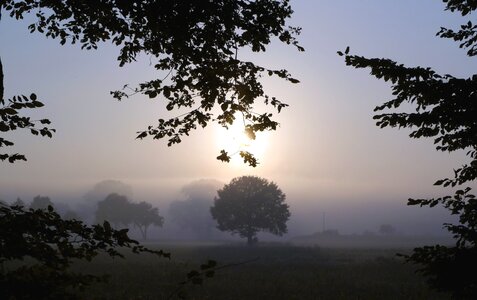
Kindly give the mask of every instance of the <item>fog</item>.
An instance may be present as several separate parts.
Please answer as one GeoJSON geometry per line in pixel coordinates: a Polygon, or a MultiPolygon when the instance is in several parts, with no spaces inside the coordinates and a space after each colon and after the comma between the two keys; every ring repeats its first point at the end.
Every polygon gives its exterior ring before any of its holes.
{"type": "MultiPolygon", "coordinates": [[[[61,191],[23,191],[19,193],[13,190],[2,189],[0,199],[12,203],[19,197],[28,206],[35,195],[48,196],[54,204],[56,210],[62,214],[72,210],[85,222],[94,223],[97,203],[112,193],[125,195],[133,202],[147,201],[159,209],[159,213],[165,220],[163,227],[152,227],[149,234],[149,239],[156,241],[171,242],[175,241],[232,242],[241,241],[239,237],[216,229],[216,223],[210,215],[209,209],[217,195],[216,191],[228,182],[224,180],[198,178],[200,179],[187,179],[165,180],[152,186],[134,184],[129,182],[109,179],[71,192],[61,191]],[[183,204],[176,207],[182,216],[172,213],[173,204],[183,204]],[[188,202],[197,204],[183,205],[188,202]]],[[[264,233],[257,235],[260,241],[275,241],[303,244],[303,239],[318,234],[325,232],[336,232],[344,236],[363,236],[380,235],[379,229],[382,224],[390,224],[395,230],[394,236],[417,237],[412,246],[431,238],[441,239],[450,235],[441,228],[443,223],[456,221],[446,210],[436,207],[431,209],[406,206],[407,199],[404,195],[375,195],[367,197],[354,197],[350,194],[343,198],[336,196],[314,194],[294,188],[291,182],[284,181],[276,182],[286,195],[286,202],[289,206],[291,216],[288,222],[288,233],[281,236],[264,233]]],[[[139,232],[131,225],[130,233],[132,237],[140,239],[139,232]]],[[[327,242],[314,241],[319,245],[327,242]]]]}
{"type": "MultiPolygon", "coordinates": [[[[466,162],[465,152],[443,153],[436,151],[431,140],[411,140],[406,130],[378,129],[372,119],[373,108],[391,97],[389,85],[372,78],[366,71],[350,69],[336,53],[349,45],[354,53],[370,57],[387,57],[409,65],[433,66],[438,72],[467,76],[475,71],[476,61],[469,58],[455,45],[434,36],[441,26],[455,27],[461,25],[461,17],[443,11],[443,5],[437,1],[406,1],[380,3],[348,1],[292,1],[295,12],[291,23],[304,28],[299,40],[307,52],[298,53],[289,47],[272,43],[266,53],[252,54],[245,51],[239,57],[270,68],[286,69],[302,82],[297,85],[288,85],[279,80],[263,80],[266,91],[291,105],[276,117],[281,126],[275,132],[258,135],[257,153],[260,164],[256,169],[244,165],[237,156],[227,165],[216,160],[218,152],[229,143],[222,128],[212,125],[185,138],[181,144],[167,147],[165,141],[135,140],[136,132],[169,115],[161,101],[152,101],[140,95],[120,103],[110,98],[109,91],[159,76],[151,69],[149,57],[139,57],[137,62],[119,69],[117,63],[117,49],[110,45],[101,45],[97,51],[82,51],[74,45],[59,46],[57,42],[27,31],[28,22],[2,19],[0,51],[5,73],[5,96],[35,91],[46,106],[33,113],[33,117],[49,117],[57,132],[51,140],[40,139],[23,133],[15,134],[15,151],[26,154],[29,161],[2,165],[0,172],[0,199],[11,203],[19,197],[28,204],[37,195],[48,196],[61,210],[74,209],[89,222],[93,222],[96,203],[112,192],[123,194],[135,202],[147,201],[157,207],[165,220],[163,228],[154,228],[150,238],[165,239],[197,239],[193,232],[174,223],[169,215],[171,202],[188,200],[183,187],[203,179],[227,184],[232,178],[251,174],[275,182],[284,193],[291,212],[287,234],[281,237],[264,234],[259,239],[288,241],[298,236],[309,235],[328,229],[347,235],[376,232],[381,224],[391,224],[401,235],[446,235],[441,224],[455,220],[439,207],[431,208],[406,207],[407,198],[438,197],[452,192],[432,185],[435,181],[452,175],[452,170],[466,162]]],[[[209,239],[235,239],[230,234],[213,231],[209,239]]]]}

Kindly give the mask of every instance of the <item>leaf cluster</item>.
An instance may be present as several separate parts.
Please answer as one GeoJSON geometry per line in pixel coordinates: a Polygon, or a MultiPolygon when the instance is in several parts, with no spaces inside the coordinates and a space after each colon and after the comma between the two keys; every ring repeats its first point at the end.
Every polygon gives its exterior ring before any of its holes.
{"type": "Polygon", "coordinates": [[[233,234],[237,234],[242,237],[253,239],[259,231],[266,231],[276,235],[282,235],[287,232],[287,228],[286,223],[290,216],[289,207],[285,202],[286,195],[280,190],[276,184],[260,177],[252,176],[243,176],[232,179],[231,182],[218,191],[218,196],[214,200],[214,204],[210,209],[212,216],[217,222],[217,229],[224,231],[229,231],[233,234]]]}
{"type": "MultiPolygon", "coordinates": [[[[344,56],[346,64],[355,68],[368,68],[372,76],[390,83],[393,98],[374,109],[377,113],[374,118],[378,127],[388,127],[407,128],[411,130],[410,138],[433,138],[436,150],[451,152],[459,150],[465,150],[470,162],[454,170],[454,177],[437,180],[434,185],[455,187],[477,180],[477,74],[467,78],[460,78],[447,74],[439,74],[430,68],[418,67],[407,67],[389,59],[364,57],[350,54],[348,48],[343,52],[338,52],[339,55],[344,56]]],[[[453,234],[457,244],[452,248],[438,245],[416,248],[412,254],[406,257],[407,261],[420,265],[420,272],[427,276],[432,287],[448,292],[457,298],[475,298],[477,294],[477,281],[470,275],[477,266],[477,201],[470,188],[458,189],[453,196],[427,199],[409,199],[408,205],[415,205],[432,207],[441,205],[460,218],[458,224],[444,224],[444,228],[453,234]]],[[[470,20],[457,31],[443,28],[436,35],[442,38],[450,38],[459,43],[461,48],[468,48],[467,56],[477,55],[477,28],[470,20]]],[[[468,0],[443,0],[447,10],[460,12],[463,17],[477,9],[477,2],[468,0]]]]}
{"type": "MultiPolygon", "coordinates": [[[[24,95],[14,96],[10,99],[5,100],[0,97],[0,132],[4,133],[14,131],[21,129],[27,130],[32,134],[51,138],[55,130],[41,125],[47,125],[51,123],[48,119],[34,120],[27,116],[23,115],[23,110],[39,108],[44,106],[42,102],[38,100],[36,94],[32,94],[28,97],[24,95]]],[[[0,153],[0,160],[7,160],[8,162],[13,163],[18,160],[22,160],[26,161],[26,157],[24,155],[16,153],[14,154],[0,153]]],[[[0,138],[0,147],[9,147],[14,145],[14,142],[1,137],[0,138]]]]}
{"type": "Polygon", "coordinates": [[[105,253],[112,257],[123,257],[120,248],[128,249],[134,253],[149,253],[162,257],[170,258],[170,254],[159,250],[151,250],[141,245],[136,241],[129,238],[126,229],[114,230],[108,222],[101,224],[89,226],[78,220],[63,220],[50,205],[47,210],[25,210],[19,206],[0,205],[0,264],[2,268],[0,275],[0,289],[4,298],[9,299],[75,299],[75,291],[95,282],[107,280],[105,277],[93,275],[76,273],[70,270],[71,264],[78,260],[90,261],[101,253],[105,253]]]}
{"type": "Polygon", "coordinates": [[[301,28],[286,26],[286,21],[293,13],[288,0],[239,1],[221,0],[156,1],[152,0],[131,1],[119,0],[102,0],[82,2],[55,0],[50,1],[32,0],[5,0],[0,7],[6,10],[12,18],[21,19],[27,14],[35,16],[35,22],[29,25],[30,32],[37,31],[65,43],[79,43],[83,49],[96,49],[99,43],[109,41],[120,48],[118,59],[120,66],[135,61],[140,54],[148,55],[154,68],[167,76],[148,81],[131,88],[127,85],[121,90],[111,92],[114,98],[121,100],[139,92],[152,99],[162,96],[167,110],[188,109],[184,114],[165,120],[160,118],[157,126],[149,126],[146,130],[138,132],[137,138],[141,139],[150,136],[155,139],[167,138],[169,146],[178,143],[194,129],[215,122],[225,127],[233,123],[235,113],[241,113],[250,124],[252,131],[275,130],[278,123],[271,119],[272,115],[253,112],[254,105],[258,100],[272,106],[279,112],[288,105],[273,97],[265,94],[260,78],[265,75],[276,76],[292,83],[299,83],[285,70],[268,69],[238,58],[238,50],[245,48],[255,52],[263,52],[274,38],[294,46],[300,51],[305,51],[296,40],[301,28]]]}

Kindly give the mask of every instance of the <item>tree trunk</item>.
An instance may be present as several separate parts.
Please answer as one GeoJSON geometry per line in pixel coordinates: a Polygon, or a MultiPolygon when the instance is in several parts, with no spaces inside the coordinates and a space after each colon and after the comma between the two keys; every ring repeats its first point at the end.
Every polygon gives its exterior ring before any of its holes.
{"type": "Polygon", "coordinates": [[[256,235],[251,235],[247,236],[247,244],[248,246],[252,246],[256,244],[258,241],[258,239],[254,236],[256,235]]]}
{"type": "Polygon", "coordinates": [[[146,226],[144,226],[144,232],[143,236],[144,240],[147,240],[147,231],[148,227],[146,226]]]}
{"type": "Polygon", "coordinates": [[[4,100],[4,79],[3,68],[1,60],[1,57],[0,59],[0,105],[3,104],[4,100]]]}

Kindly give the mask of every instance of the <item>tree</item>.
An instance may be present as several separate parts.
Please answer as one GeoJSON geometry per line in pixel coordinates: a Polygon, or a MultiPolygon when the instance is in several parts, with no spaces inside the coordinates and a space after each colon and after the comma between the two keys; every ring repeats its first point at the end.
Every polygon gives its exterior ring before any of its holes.
{"type": "Polygon", "coordinates": [[[160,216],[157,208],[153,208],[151,204],[146,202],[134,203],[129,200],[126,196],[119,195],[114,192],[106,197],[103,201],[98,202],[98,206],[95,217],[97,223],[101,223],[107,220],[113,224],[117,228],[120,226],[129,226],[131,223],[138,227],[144,240],[147,240],[147,230],[149,226],[154,225],[160,227],[162,226],[164,221],[162,216],[160,216]]]}
{"type": "MultiPolygon", "coordinates": [[[[43,119],[35,121],[28,117],[21,114],[26,110],[24,109],[32,109],[42,107],[43,103],[37,99],[37,95],[33,93],[28,97],[24,95],[14,96],[8,100],[4,98],[4,76],[2,63],[0,58],[0,132],[6,132],[15,131],[19,129],[24,129],[29,130],[31,134],[36,135],[46,136],[51,138],[56,129],[51,129],[47,127],[40,128],[40,124],[50,124],[49,119],[43,119]]],[[[3,161],[7,160],[8,162],[13,163],[18,160],[26,160],[26,158],[23,154],[15,153],[0,153],[0,160],[3,161]]],[[[13,146],[15,143],[2,137],[0,137],[0,148],[13,146]]],[[[2,7],[0,3],[0,21],[1,19],[1,11],[2,7]]]]}
{"type": "MultiPolygon", "coordinates": [[[[198,0],[178,1],[163,1],[147,0],[137,1],[107,0],[89,1],[86,6],[83,2],[55,0],[50,1],[34,0],[5,0],[0,3],[0,11],[5,10],[11,18],[22,19],[27,15],[34,20],[28,27],[31,32],[40,32],[51,38],[60,40],[60,44],[79,43],[82,49],[96,49],[101,42],[110,41],[121,49],[118,58],[120,67],[134,61],[141,53],[152,57],[154,68],[163,73],[164,77],[150,80],[132,88],[126,85],[124,89],[111,92],[114,98],[121,100],[139,92],[153,99],[162,95],[167,104],[167,110],[186,108],[190,111],[168,120],[160,119],[158,124],[138,133],[137,138],[141,139],[151,135],[153,139],[167,138],[169,146],[181,142],[181,138],[199,126],[204,127],[211,121],[227,127],[235,121],[237,113],[242,115],[238,120],[244,120],[244,129],[253,140],[256,132],[276,129],[278,125],[270,112],[256,112],[254,103],[261,102],[272,106],[279,112],[287,105],[275,97],[266,94],[260,81],[261,76],[276,76],[292,83],[299,83],[285,70],[272,70],[238,58],[238,50],[245,48],[257,52],[265,51],[273,38],[278,38],[281,42],[295,46],[300,51],[304,50],[295,39],[301,28],[286,26],[286,21],[293,13],[288,0],[236,1],[220,0],[212,1],[198,0]]],[[[239,153],[246,163],[256,167],[257,162],[251,153],[243,151],[239,153]]],[[[14,106],[0,113],[8,117],[24,106],[16,101],[14,106]]],[[[223,149],[217,159],[228,161],[231,156],[223,149]]],[[[35,96],[30,98],[34,103],[26,107],[39,106],[35,96]]],[[[51,136],[49,129],[44,129],[41,134],[51,136]]]]}
{"type": "MultiPolygon", "coordinates": [[[[373,116],[381,128],[388,127],[411,128],[410,138],[432,137],[438,151],[449,151],[466,150],[470,163],[454,170],[454,177],[438,180],[434,185],[457,187],[477,180],[477,74],[467,78],[458,78],[448,74],[440,75],[430,68],[420,67],[407,67],[389,59],[369,58],[349,54],[349,47],[346,51],[337,53],[345,57],[346,64],[355,68],[369,68],[373,76],[391,83],[394,98],[375,108],[376,112],[391,110],[373,116]],[[409,106],[416,108],[414,112],[398,111],[402,106],[409,106]]],[[[471,193],[471,187],[457,189],[454,195],[430,199],[409,199],[407,204],[433,207],[439,204],[450,210],[452,214],[459,216],[459,224],[443,224],[455,236],[456,244],[452,247],[438,245],[416,248],[412,254],[406,257],[408,261],[420,265],[420,271],[427,277],[429,282],[434,288],[451,293],[456,298],[477,298],[477,277],[467,275],[472,274],[477,266],[477,199],[471,193]]],[[[468,48],[467,55],[472,56],[477,55],[477,26],[470,21],[457,30],[443,28],[436,34],[442,38],[449,38],[460,43],[460,48],[468,48]]],[[[465,0],[443,0],[447,10],[466,16],[477,9],[477,2],[465,0]]]]}
{"type": "Polygon", "coordinates": [[[35,210],[40,209],[46,210],[49,206],[54,207],[54,205],[50,198],[45,196],[45,197],[38,195],[33,199],[33,200],[31,204],[30,203],[30,208],[35,210]]]}
{"type": "Polygon", "coordinates": [[[95,184],[83,197],[86,202],[95,204],[100,201],[104,200],[110,194],[114,193],[125,196],[132,199],[133,194],[133,190],[131,186],[127,185],[127,184],[117,180],[104,180],[95,184]]]}
{"type": "Polygon", "coordinates": [[[55,212],[51,206],[46,210],[25,210],[21,207],[4,205],[0,205],[0,267],[0,288],[3,299],[78,299],[77,291],[95,282],[104,282],[107,278],[102,276],[78,273],[70,270],[71,263],[78,260],[90,261],[102,252],[112,257],[124,257],[118,248],[127,248],[134,253],[151,253],[158,256],[170,258],[170,254],[163,252],[148,249],[128,237],[128,229],[114,230],[107,221],[100,225],[87,226],[82,221],[62,219],[60,215],[55,212]],[[28,257],[28,262],[23,261],[28,257]]]}
{"type": "Polygon", "coordinates": [[[131,209],[131,203],[127,197],[113,193],[106,197],[103,201],[98,202],[97,209],[95,217],[97,223],[101,223],[106,220],[112,223],[115,228],[117,228],[121,225],[123,226],[127,226],[133,222],[132,216],[133,216],[131,209]]]}
{"type": "Polygon", "coordinates": [[[289,207],[285,202],[285,194],[280,190],[276,184],[265,179],[253,176],[243,176],[234,179],[228,184],[218,191],[218,196],[214,200],[214,204],[210,210],[213,218],[217,221],[219,230],[225,231],[229,231],[233,234],[239,234],[240,237],[247,238],[248,245],[252,245],[258,241],[256,236],[259,231],[266,231],[276,235],[282,235],[287,232],[287,228],[286,223],[290,216],[289,207]]]}
{"type": "Polygon", "coordinates": [[[149,226],[153,225],[161,228],[164,222],[164,218],[161,216],[159,214],[158,208],[154,208],[151,204],[143,201],[143,202],[131,204],[132,208],[132,218],[133,222],[140,230],[143,239],[147,241],[147,231],[149,226]]]}
{"type": "Polygon", "coordinates": [[[210,214],[210,209],[213,203],[213,198],[209,199],[197,198],[191,198],[184,200],[177,200],[170,203],[169,210],[169,214],[172,222],[176,223],[180,228],[190,230],[199,238],[210,238],[211,229],[216,226],[215,223],[210,214]]]}
{"type": "Polygon", "coordinates": [[[201,179],[190,183],[183,187],[181,191],[185,196],[185,200],[177,200],[170,203],[169,210],[169,214],[171,221],[177,224],[183,229],[191,230],[198,238],[203,239],[211,238],[212,230],[216,225],[210,213],[210,209],[217,194],[217,190],[225,185],[221,182],[214,180],[201,179]]]}
{"type": "MultiPolygon", "coordinates": [[[[254,110],[256,102],[263,102],[274,107],[279,112],[288,105],[265,93],[259,80],[262,75],[277,76],[292,83],[298,83],[286,70],[272,70],[239,59],[238,50],[245,48],[257,52],[264,51],[273,38],[277,37],[282,42],[296,46],[298,50],[303,51],[295,39],[301,28],[286,27],[285,22],[293,14],[288,0],[236,1],[221,0],[213,1],[163,1],[147,0],[135,1],[113,0],[81,1],[5,0],[0,2],[0,21],[3,12],[16,19],[22,19],[27,16],[33,22],[28,27],[32,33],[36,31],[54,39],[58,39],[62,45],[67,43],[79,43],[84,50],[96,49],[101,42],[109,41],[121,48],[118,59],[121,66],[133,61],[141,54],[145,54],[155,60],[154,67],[166,76],[140,84],[128,95],[124,90],[111,92],[119,100],[140,92],[152,99],[162,95],[168,110],[191,108],[188,113],[166,120],[160,119],[158,124],[138,133],[139,140],[151,135],[154,139],[168,138],[168,146],[181,142],[181,138],[199,126],[204,127],[212,121],[226,127],[234,122],[236,113],[243,114],[244,128],[251,138],[255,138],[255,132],[276,129],[278,125],[270,112],[260,113],[254,110]]],[[[49,119],[33,120],[23,114],[25,110],[44,106],[35,94],[14,96],[7,100],[4,96],[4,74],[0,58],[0,132],[6,132],[21,129],[29,130],[31,134],[51,137],[56,130],[41,126],[50,124],[49,119]]],[[[61,218],[50,218],[53,223],[48,223],[46,218],[33,214],[30,219],[38,223],[36,235],[43,237],[45,232],[62,234],[55,226],[63,225],[61,218]]],[[[12,163],[18,160],[27,160],[23,154],[0,153],[0,160],[6,160],[12,163]]],[[[256,167],[257,161],[251,154],[242,150],[240,154],[246,163],[256,167]]],[[[18,233],[16,223],[21,221],[19,214],[12,214],[13,221],[5,225],[14,233],[18,233]]],[[[217,158],[223,161],[231,160],[229,154],[223,149],[217,158]]],[[[0,147],[14,146],[13,142],[0,137],[0,147]]],[[[106,237],[100,235],[97,242],[101,244],[107,242],[106,237]]],[[[67,240],[72,237],[71,232],[66,232],[67,240]]]]}

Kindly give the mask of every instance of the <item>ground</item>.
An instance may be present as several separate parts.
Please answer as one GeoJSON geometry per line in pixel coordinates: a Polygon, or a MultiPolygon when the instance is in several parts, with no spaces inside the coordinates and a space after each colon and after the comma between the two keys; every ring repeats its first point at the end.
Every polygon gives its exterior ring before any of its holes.
{"type": "Polygon", "coordinates": [[[164,244],[151,246],[172,252],[173,260],[157,259],[149,255],[129,256],[124,260],[101,258],[90,264],[82,263],[76,266],[79,270],[111,275],[109,284],[99,284],[84,291],[84,296],[89,299],[178,299],[171,296],[180,282],[184,280],[188,271],[197,268],[200,263],[212,259],[224,264],[254,260],[248,263],[220,270],[201,286],[188,286],[186,290],[188,299],[412,299],[451,299],[446,296],[429,290],[420,276],[415,274],[415,269],[412,265],[404,264],[402,259],[394,255],[398,252],[403,253],[410,249],[339,249],[312,247],[299,247],[283,244],[263,244],[257,247],[249,247],[237,244],[222,245],[206,244],[164,244]]]}

